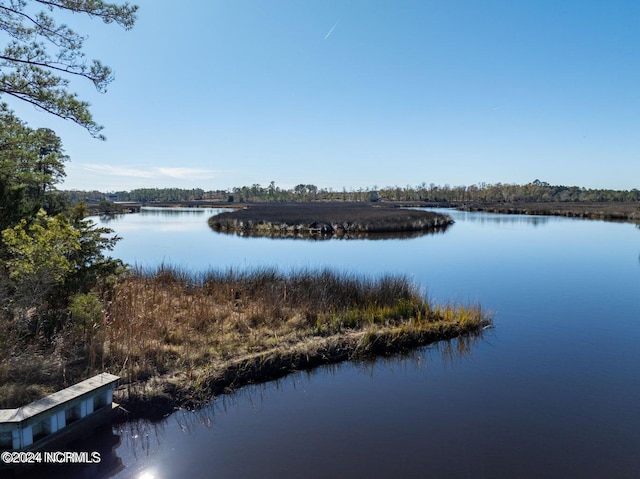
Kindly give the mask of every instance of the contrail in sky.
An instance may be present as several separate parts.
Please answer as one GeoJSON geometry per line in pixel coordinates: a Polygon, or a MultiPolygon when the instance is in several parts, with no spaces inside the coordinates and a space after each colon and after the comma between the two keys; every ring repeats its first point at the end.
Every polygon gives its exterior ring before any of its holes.
{"type": "Polygon", "coordinates": [[[325,40],[327,40],[332,33],[336,27],[338,22],[336,22],[325,36],[324,39],[325,40]]]}

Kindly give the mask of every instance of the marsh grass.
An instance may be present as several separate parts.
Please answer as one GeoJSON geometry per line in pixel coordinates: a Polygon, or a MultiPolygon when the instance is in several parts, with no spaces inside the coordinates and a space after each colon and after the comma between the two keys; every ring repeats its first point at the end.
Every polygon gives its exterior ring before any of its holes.
{"type": "Polygon", "coordinates": [[[411,236],[444,231],[453,221],[449,216],[426,211],[402,209],[388,204],[372,203],[346,203],[313,202],[309,203],[267,203],[250,205],[246,208],[221,213],[210,218],[208,222],[211,228],[216,231],[244,236],[256,236],[321,239],[338,238],[346,239],[357,238],[379,239],[404,235],[411,236]]]}
{"type": "Polygon", "coordinates": [[[108,371],[123,378],[115,399],[136,417],[158,418],[176,408],[197,406],[217,394],[234,390],[243,385],[281,377],[293,371],[344,360],[392,354],[439,340],[478,334],[490,320],[478,305],[433,305],[407,277],[390,275],[375,278],[328,270],[302,270],[285,273],[269,268],[248,271],[216,270],[194,275],[184,270],[164,265],[154,270],[135,270],[99,296],[78,298],[69,325],[48,348],[9,351],[6,347],[0,365],[0,407],[17,407],[99,372],[108,371]],[[98,318],[95,302],[103,304],[98,318]]]}
{"type": "Polygon", "coordinates": [[[193,276],[175,268],[164,266],[154,271],[136,271],[115,287],[105,312],[106,329],[103,360],[109,370],[124,377],[127,385],[125,399],[133,410],[157,399],[168,404],[194,405],[216,393],[232,390],[245,384],[278,377],[291,371],[342,360],[392,353],[435,341],[477,332],[490,321],[479,306],[448,305],[433,306],[405,276],[367,277],[327,270],[315,271],[304,270],[285,274],[273,269],[212,271],[193,276]]]}
{"type": "Polygon", "coordinates": [[[14,408],[31,402],[55,391],[64,380],[65,371],[57,351],[47,354],[36,346],[16,347],[3,347],[0,362],[0,408],[14,408]]]}
{"type": "Polygon", "coordinates": [[[494,213],[557,216],[614,221],[624,221],[640,223],[640,208],[638,202],[564,202],[502,203],[468,204],[459,206],[458,209],[469,211],[482,211],[494,213]]]}

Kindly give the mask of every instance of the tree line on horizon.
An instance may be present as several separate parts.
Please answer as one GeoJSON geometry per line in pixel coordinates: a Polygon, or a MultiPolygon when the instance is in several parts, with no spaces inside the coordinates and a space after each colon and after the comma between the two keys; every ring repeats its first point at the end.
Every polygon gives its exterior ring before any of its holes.
{"type": "Polygon", "coordinates": [[[263,202],[330,201],[384,201],[440,203],[444,204],[477,203],[580,202],[640,202],[640,190],[591,189],[575,186],[554,185],[538,180],[523,185],[503,183],[488,184],[484,183],[468,186],[439,185],[422,183],[417,186],[394,186],[335,190],[331,188],[324,188],[309,184],[299,184],[292,188],[281,188],[272,181],[268,186],[256,185],[236,187],[229,190],[206,190],[199,188],[186,189],[180,188],[140,188],[127,191],[105,192],[96,191],[68,190],[63,192],[72,203],[82,201],[93,203],[103,201],[168,202],[216,201],[230,203],[263,202]]]}

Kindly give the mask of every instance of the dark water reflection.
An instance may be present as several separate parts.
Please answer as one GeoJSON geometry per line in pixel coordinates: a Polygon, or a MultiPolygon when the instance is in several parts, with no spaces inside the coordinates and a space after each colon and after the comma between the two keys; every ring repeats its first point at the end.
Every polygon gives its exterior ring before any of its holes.
{"type": "Polygon", "coordinates": [[[216,231],[216,233],[237,236],[243,238],[265,238],[278,240],[285,239],[305,240],[310,241],[341,240],[399,240],[416,238],[428,235],[442,234],[447,231],[448,226],[441,226],[429,230],[396,232],[357,232],[339,233],[335,232],[327,233],[305,233],[290,231],[264,232],[255,230],[239,231],[216,231]]]}
{"type": "MultiPolygon", "coordinates": [[[[414,351],[405,355],[363,362],[334,364],[295,374],[276,381],[243,388],[232,395],[220,396],[207,407],[194,412],[180,411],[161,423],[136,422],[122,425],[118,429],[123,445],[121,452],[125,461],[136,465],[116,477],[139,477],[144,473],[158,477],[207,477],[204,471],[215,471],[215,477],[343,477],[324,456],[337,444],[348,441],[344,451],[368,448],[366,435],[381,429],[382,412],[386,418],[384,427],[402,431],[403,438],[388,439],[403,442],[421,439],[422,431],[405,427],[412,417],[402,415],[402,402],[408,399],[393,388],[379,388],[376,384],[388,376],[394,381],[423,381],[433,368],[430,363],[435,359],[439,365],[451,368],[468,359],[479,338],[464,338],[414,351]],[[371,413],[377,414],[373,420],[367,419],[371,413]],[[309,463],[310,458],[317,453],[322,453],[309,463]]],[[[382,477],[369,470],[365,477],[382,477]]]]}
{"type": "MultiPolygon", "coordinates": [[[[202,216],[213,211],[228,211],[228,209],[196,208],[178,208],[144,207],[138,213],[134,213],[138,218],[143,217],[172,218],[182,218],[190,216],[202,216]]],[[[109,223],[117,224],[121,222],[126,222],[129,217],[129,214],[111,214],[109,215],[101,215],[99,218],[100,223],[108,224],[109,223]]]]}
{"type": "Polygon", "coordinates": [[[495,223],[502,224],[516,224],[535,227],[547,224],[554,219],[553,217],[536,215],[499,214],[480,214],[472,212],[456,211],[455,216],[459,221],[463,221],[476,223],[489,224],[495,223]]]}
{"type": "Polygon", "coordinates": [[[403,273],[409,276],[436,301],[476,301],[495,313],[495,328],[485,332],[481,340],[471,344],[453,342],[419,350],[408,356],[381,359],[371,363],[347,363],[294,375],[219,398],[198,413],[179,412],[159,424],[137,423],[122,425],[114,431],[120,443],[113,453],[125,468],[112,477],[197,478],[383,477],[490,478],[637,477],[640,446],[640,266],[638,259],[640,236],[635,225],[572,219],[447,211],[457,222],[444,233],[399,241],[306,242],[216,235],[205,222],[211,213],[129,215],[108,225],[124,238],[115,253],[129,263],[154,266],[164,261],[193,270],[214,268],[296,267],[328,267],[365,274],[403,273]]]}

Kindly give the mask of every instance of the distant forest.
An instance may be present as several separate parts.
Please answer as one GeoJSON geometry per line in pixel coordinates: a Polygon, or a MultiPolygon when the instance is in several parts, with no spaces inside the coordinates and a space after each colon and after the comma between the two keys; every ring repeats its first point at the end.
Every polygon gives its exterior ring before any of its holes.
{"type": "Polygon", "coordinates": [[[523,185],[499,183],[493,184],[482,183],[470,186],[457,186],[428,184],[424,183],[417,186],[397,186],[380,188],[376,187],[337,191],[330,188],[320,188],[311,184],[300,184],[290,189],[280,188],[273,181],[267,186],[256,184],[249,186],[235,187],[230,190],[215,190],[168,188],[142,188],[129,191],[104,192],[94,191],[66,191],[62,192],[73,202],[84,201],[91,203],[106,201],[130,201],[148,203],[154,202],[209,201],[216,201],[229,203],[303,201],[383,201],[443,203],[513,203],[536,202],[640,202],[640,190],[635,188],[630,190],[590,189],[574,186],[552,185],[539,180],[523,185]]]}

